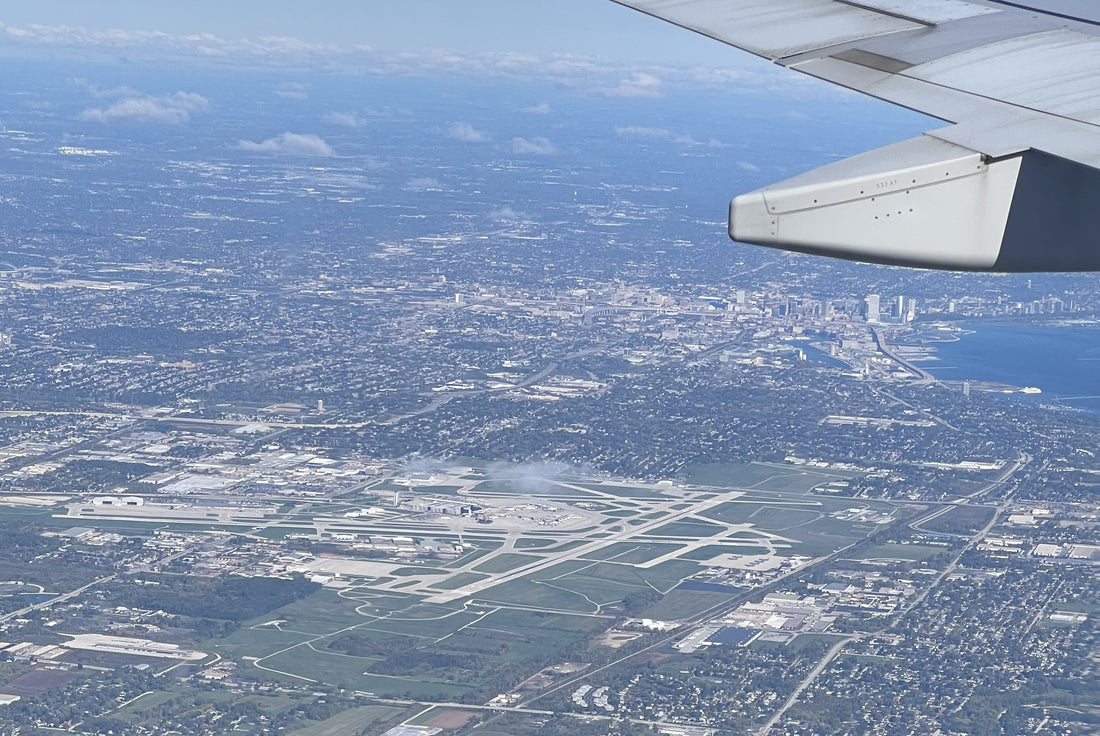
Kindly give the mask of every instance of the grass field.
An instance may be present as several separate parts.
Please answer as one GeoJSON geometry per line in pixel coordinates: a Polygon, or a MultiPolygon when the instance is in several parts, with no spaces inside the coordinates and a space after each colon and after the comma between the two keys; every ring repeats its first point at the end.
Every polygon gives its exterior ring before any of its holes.
{"type": "Polygon", "coordinates": [[[821,513],[815,510],[766,506],[760,508],[758,512],[750,516],[750,522],[759,527],[771,531],[779,531],[815,521],[821,517],[821,513]]]}
{"type": "Polygon", "coordinates": [[[578,500],[599,499],[596,495],[585,491],[565,487],[555,482],[550,481],[540,482],[500,481],[491,480],[479,483],[472,495],[492,496],[526,495],[547,498],[561,498],[574,501],[578,500]]]}
{"type": "Polygon", "coordinates": [[[609,626],[611,621],[584,616],[554,614],[534,611],[502,609],[491,614],[475,624],[457,633],[446,641],[447,648],[457,651],[487,651],[499,661],[518,661],[554,658],[582,639],[609,626]]]}
{"type": "Polygon", "coordinates": [[[399,577],[426,576],[436,575],[441,576],[449,574],[450,571],[442,569],[429,567],[410,566],[395,569],[391,571],[392,575],[399,577]]]}
{"type": "Polygon", "coordinates": [[[348,604],[362,608],[363,615],[375,617],[406,610],[420,599],[411,595],[394,592],[374,592],[368,586],[344,591],[345,595],[344,599],[348,604]]]}
{"type": "Polygon", "coordinates": [[[282,526],[280,525],[263,529],[255,535],[267,539],[282,540],[293,534],[314,534],[316,530],[312,527],[300,527],[282,526]]]}
{"type": "Polygon", "coordinates": [[[577,539],[558,544],[551,548],[547,548],[541,551],[559,553],[566,552],[586,544],[587,540],[577,539]]]}
{"type": "Polygon", "coordinates": [[[602,493],[622,498],[633,499],[652,500],[667,499],[666,495],[657,490],[636,487],[593,484],[581,481],[574,484],[582,488],[586,488],[597,493],[602,493]]]}
{"type": "Polygon", "coordinates": [[[765,649],[772,648],[786,648],[795,651],[799,651],[824,645],[831,646],[845,637],[843,635],[831,634],[815,634],[801,634],[797,636],[788,644],[782,644],[771,642],[765,642],[757,641],[750,645],[753,648],[765,649]]]}
{"type": "Polygon", "coordinates": [[[356,657],[301,646],[261,661],[262,666],[288,676],[302,677],[350,689],[372,692],[381,697],[405,698],[448,699],[457,699],[472,688],[443,682],[435,682],[422,677],[388,677],[366,673],[373,660],[356,657]]]}
{"type": "Polygon", "coordinates": [[[757,502],[731,501],[719,505],[700,513],[701,516],[728,524],[744,524],[751,523],[751,516],[762,508],[757,502]]]}
{"type": "MultiPolygon", "coordinates": [[[[170,689],[146,694],[111,716],[135,726],[140,725],[161,730],[166,718],[160,707],[178,698],[184,701],[176,706],[176,712],[185,712],[211,705],[224,706],[228,704],[247,703],[255,706],[261,711],[270,715],[280,714],[310,702],[314,696],[309,694],[291,695],[284,693],[269,693],[262,695],[249,695],[227,690],[200,691],[181,685],[173,685],[170,689]]],[[[402,714],[402,709],[382,707],[395,712],[391,719],[402,714]]]]}
{"type": "Polygon", "coordinates": [[[726,531],[726,527],[699,520],[688,519],[669,523],[646,533],[651,536],[700,538],[713,536],[726,531]]]}
{"type": "Polygon", "coordinates": [[[474,600],[504,605],[521,605],[545,610],[584,613],[595,613],[597,606],[580,594],[559,588],[551,587],[532,580],[521,579],[500,584],[477,595],[474,600]]]}
{"type": "Polygon", "coordinates": [[[682,559],[697,561],[706,561],[725,554],[750,555],[755,555],[766,554],[768,550],[765,546],[742,545],[707,545],[685,553],[681,555],[682,559]]]}
{"type": "Polygon", "coordinates": [[[225,638],[204,644],[204,649],[231,659],[239,659],[243,657],[264,657],[309,639],[312,635],[279,630],[273,627],[264,627],[258,629],[242,628],[225,638]]]}
{"type": "Polygon", "coordinates": [[[816,519],[820,513],[819,507],[814,502],[794,502],[798,505],[774,505],[741,499],[725,503],[703,512],[699,515],[711,519],[731,524],[750,524],[771,531],[785,528],[816,519]]]}
{"type": "Polygon", "coordinates": [[[648,568],[612,563],[600,563],[563,578],[567,580],[578,577],[584,577],[638,587],[649,587],[664,591],[672,589],[683,580],[699,571],[699,566],[694,562],[679,560],[670,560],[648,568]]]}
{"type": "Polygon", "coordinates": [[[489,575],[485,575],[474,573],[460,573],[443,580],[431,584],[431,588],[437,590],[455,590],[481,581],[490,577],[489,575]]]}
{"type": "Polygon", "coordinates": [[[583,558],[598,561],[609,561],[638,564],[647,562],[674,551],[683,545],[664,543],[649,543],[619,542],[586,553],[583,558]]]}
{"type": "Polygon", "coordinates": [[[661,620],[680,620],[694,615],[726,601],[730,600],[732,594],[708,591],[680,590],[673,590],[660,601],[647,609],[642,614],[646,617],[661,620]]]}
{"type": "Polygon", "coordinates": [[[487,560],[478,565],[473,568],[474,571],[484,573],[496,574],[508,572],[521,567],[541,561],[543,559],[541,556],[513,553],[505,553],[487,560]]]}
{"type": "Polygon", "coordinates": [[[355,610],[365,602],[345,599],[328,590],[321,590],[315,594],[246,623],[248,626],[275,620],[282,620],[286,622],[281,628],[317,635],[348,627],[363,622],[366,618],[355,610]]]}
{"type": "Polygon", "coordinates": [[[822,557],[833,553],[861,539],[864,535],[846,536],[827,535],[812,531],[797,534],[797,542],[792,545],[790,549],[791,553],[813,557],[822,557]]]}
{"type": "Polygon", "coordinates": [[[889,559],[909,560],[915,562],[925,561],[947,551],[945,548],[911,544],[884,544],[861,550],[855,559],[864,560],[889,559]]]}
{"type": "Polygon", "coordinates": [[[433,640],[440,639],[477,620],[481,617],[483,611],[461,611],[435,619],[409,619],[391,618],[383,619],[367,624],[355,631],[360,632],[364,629],[373,631],[420,637],[433,640]]]}
{"type": "Polygon", "coordinates": [[[600,606],[618,602],[632,592],[645,589],[669,590],[700,569],[696,563],[682,560],[671,560],[649,568],[642,568],[632,564],[618,564],[607,562],[586,562],[582,560],[571,560],[523,578],[498,585],[478,595],[477,600],[507,605],[518,605],[557,611],[578,612],[597,612],[600,606]]]}
{"type": "Polygon", "coordinates": [[[345,711],[325,721],[290,732],[291,736],[345,736],[349,734],[365,733],[368,728],[381,734],[383,726],[391,725],[403,715],[404,709],[386,706],[366,706],[345,711]]]}
{"type": "Polygon", "coordinates": [[[514,545],[514,549],[539,549],[555,545],[555,540],[543,538],[522,537],[517,539],[514,545]]]}
{"type": "Polygon", "coordinates": [[[112,714],[115,718],[134,724],[144,720],[145,714],[177,697],[180,693],[169,691],[158,691],[148,693],[124,708],[112,714]]]}
{"type": "Polygon", "coordinates": [[[0,505],[0,520],[7,521],[33,521],[48,527],[65,528],[72,526],[75,520],[55,519],[51,516],[59,511],[57,507],[50,507],[44,508],[0,505]]]}
{"type": "Polygon", "coordinates": [[[922,524],[921,528],[930,531],[957,534],[968,534],[980,530],[993,516],[995,509],[989,507],[967,506],[955,506],[943,515],[922,524]]]}
{"type": "MultiPolygon", "coordinates": [[[[461,567],[466,565],[489,554],[500,546],[499,542],[487,544],[477,540],[478,548],[464,555],[456,560],[450,561],[444,565],[449,568],[461,567]]],[[[471,540],[466,540],[467,545],[471,543],[471,540]]]]}
{"type": "Polygon", "coordinates": [[[761,466],[750,464],[724,463],[717,464],[689,465],[686,469],[686,478],[691,484],[717,487],[734,488],[747,487],[774,474],[773,469],[765,469],[761,466]]]}

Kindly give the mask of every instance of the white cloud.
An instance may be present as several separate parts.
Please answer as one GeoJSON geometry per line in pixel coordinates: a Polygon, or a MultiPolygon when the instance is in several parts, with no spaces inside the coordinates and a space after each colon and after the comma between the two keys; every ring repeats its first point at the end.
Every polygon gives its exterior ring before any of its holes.
{"type": "Polygon", "coordinates": [[[413,191],[425,192],[428,191],[443,191],[442,185],[436,178],[430,177],[420,177],[411,179],[406,185],[406,189],[413,191]]]}
{"type": "Polygon", "coordinates": [[[511,147],[513,153],[518,154],[525,154],[548,155],[555,153],[556,149],[552,143],[546,137],[538,137],[530,139],[517,137],[512,140],[511,147]]]}
{"type": "Polygon", "coordinates": [[[471,125],[467,123],[459,123],[455,122],[448,131],[448,137],[457,141],[471,143],[484,142],[486,138],[485,134],[477,130],[471,125]]]}
{"type": "Polygon", "coordinates": [[[540,103],[540,104],[526,108],[522,111],[531,114],[546,115],[550,113],[551,109],[550,105],[545,102],[540,103]]]}
{"type": "Polygon", "coordinates": [[[181,125],[189,122],[193,114],[207,110],[210,102],[200,95],[194,93],[178,92],[172,95],[157,97],[126,97],[105,108],[88,108],[80,114],[81,119],[103,123],[119,120],[147,123],[181,125]]]}
{"type": "Polygon", "coordinates": [[[276,95],[286,99],[303,100],[308,99],[310,89],[308,85],[294,82],[283,82],[278,85],[275,91],[276,95]]]}
{"type": "MultiPolygon", "coordinates": [[[[666,86],[716,88],[743,93],[767,94],[794,99],[827,99],[840,102],[859,98],[854,94],[778,67],[714,68],[688,66],[678,67],[617,63],[591,57],[562,54],[539,57],[523,54],[494,52],[464,53],[442,50],[389,52],[361,45],[316,44],[290,37],[223,38],[209,33],[178,34],[155,31],[95,30],[74,26],[42,25],[13,26],[0,23],[0,44],[11,51],[41,49],[85,60],[96,52],[113,58],[125,57],[137,64],[161,62],[239,67],[267,67],[286,77],[296,79],[300,70],[377,75],[434,76],[462,76],[476,78],[540,79],[576,93],[640,99],[662,97],[666,86]]],[[[536,105],[526,112],[540,114],[550,106],[536,105]]],[[[292,96],[303,94],[305,90],[281,89],[292,96]]]]}
{"type": "Polygon", "coordinates": [[[489,214],[490,219],[496,222],[521,221],[526,220],[526,214],[517,211],[510,207],[504,207],[492,210],[489,214]]]}
{"type": "Polygon", "coordinates": [[[704,146],[717,149],[725,148],[725,145],[716,139],[712,138],[705,142],[696,139],[690,135],[679,135],[667,129],[659,127],[633,126],[615,128],[616,133],[620,138],[629,139],[668,140],[680,145],[691,146],[704,146]]]}
{"type": "Polygon", "coordinates": [[[74,85],[84,90],[94,98],[141,97],[139,92],[125,85],[111,88],[102,88],[83,79],[79,78],[74,78],[69,81],[74,85]]]}
{"type": "Polygon", "coordinates": [[[621,138],[665,139],[672,139],[672,132],[664,128],[657,127],[635,126],[615,127],[616,134],[621,138]]]}
{"type": "Polygon", "coordinates": [[[746,161],[739,161],[737,164],[739,168],[745,171],[752,173],[757,173],[761,171],[760,167],[750,162],[746,161]]]}
{"type": "Polygon", "coordinates": [[[652,99],[664,97],[662,80],[655,75],[644,72],[635,72],[630,78],[624,79],[615,87],[602,89],[598,92],[608,97],[644,99],[652,99]]]}
{"type": "Polygon", "coordinates": [[[335,155],[334,149],[321,137],[311,134],[298,134],[286,132],[274,137],[258,142],[243,140],[239,142],[238,148],[243,151],[301,156],[318,156],[329,157],[335,155]]]}
{"type": "Polygon", "coordinates": [[[359,128],[367,122],[355,113],[331,111],[323,117],[326,122],[335,125],[351,128],[359,128]]]}

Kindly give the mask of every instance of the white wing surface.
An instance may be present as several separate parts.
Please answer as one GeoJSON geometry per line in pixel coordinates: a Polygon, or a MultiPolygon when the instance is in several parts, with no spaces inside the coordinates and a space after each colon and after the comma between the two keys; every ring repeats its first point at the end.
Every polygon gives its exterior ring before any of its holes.
{"type": "Polygon", "coordinates": [[[664,0],[614,0],[625,5],[769,59],[781,65],[944,120],[946,125],[915,139],[843,161],[733,200],[730,209],[730,236],[737,241],[875,262],[934,268],[1004,272],[1100,270],[1100,2],[1091,0],[664,0]]]}

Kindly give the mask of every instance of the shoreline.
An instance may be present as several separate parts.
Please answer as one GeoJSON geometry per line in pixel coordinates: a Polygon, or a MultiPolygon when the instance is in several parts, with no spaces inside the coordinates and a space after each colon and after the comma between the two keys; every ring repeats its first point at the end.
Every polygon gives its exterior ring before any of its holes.
{"type": "Polygon", "coordinates": [[[1041,401],[1043,406],[1077,412],[1100,413],[1100,381],[1082,364],[1100,359],[1100,322],[1093,320],[1061,320],[1025,323],[1004,321],[952,324],[940,322],[918,326],[913,337],[916,344],[930,351],[927,357],[920,356],[921,370],[937,382],[962,391],[967,383],[970,391],[1013,395],[1041,401]],[[956,349],[967,337],[982,336],[982,340],[972,342],[961,355],[943,355],[956,349]]]}

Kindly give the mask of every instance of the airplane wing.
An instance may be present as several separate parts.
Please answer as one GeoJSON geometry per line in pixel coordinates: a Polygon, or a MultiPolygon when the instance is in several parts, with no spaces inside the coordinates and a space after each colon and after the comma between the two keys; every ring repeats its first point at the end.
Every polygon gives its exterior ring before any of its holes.
{"type": "Polygon", "coordinates": [[[879,263],[959,270],[1010,272],[1100,270],[1100,3],[1090,0],[644,0],[615,1],[766,58],[794,70],[936,117],[950,124],[915,139],[851,158],[734,199],[730,207],[730,237],[737,241],[879,263]]]}

